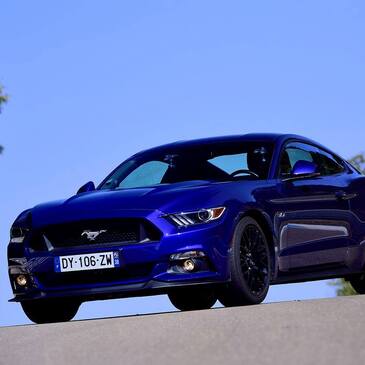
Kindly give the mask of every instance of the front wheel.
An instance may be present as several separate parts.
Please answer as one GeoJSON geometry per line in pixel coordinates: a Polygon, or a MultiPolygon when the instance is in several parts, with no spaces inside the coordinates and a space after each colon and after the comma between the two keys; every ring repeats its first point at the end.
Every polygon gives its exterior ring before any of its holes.
{"type": "Polygon", "coordinates": [[[80,302],[72,300],[41,299],[37,300],[32,300],[21,302],[22,307],[24,312],[31,321],[37,324],[57,322],[62,322],[69,321],[74,318],[80,306],[80,302]]]}
{"type": "Polygon", "coordinates": [[[171,291],[168,296],[172,304],[178,309],[182,311],[186,311],[207,309],[211,308],[217,301],[217,297],[214,289],[210,288],[203,288],[199,287],[187,288],[181,288],[171,291]]]}
{"type": "Polygon", "coordinates": [[[249,217],[244,217],[238,224],[235,230],[229,257],[229,267],[231,282],[221,289],[218,295],[218,300],[226,307],[234,306],[248,305],[261,303],[266,297],[269,287],[271,273],[270,262],[270,253],[268,243],[265,235],[259,224],[253,219],[249,217]]]}

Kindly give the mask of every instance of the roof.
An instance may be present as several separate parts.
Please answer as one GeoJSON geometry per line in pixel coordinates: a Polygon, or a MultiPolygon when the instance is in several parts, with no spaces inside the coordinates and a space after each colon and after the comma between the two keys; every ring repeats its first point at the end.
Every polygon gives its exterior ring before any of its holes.
{"type": "Polygon", "coordinates": [[[269,142],[275,143],[278,140],[284,140],[292,138],[298,139],[310,142],[310,140],[304,137],[292,134],[268,133],[251,133],[249,134],[237,135],[233,135],[213,137],[203,138],[199,139],[187,140],[178,141],[171,143],[154,147],[137,153],[137,155],[141,153],[154,151],[172,148],[179,148],[190,147],[208,144],[215,143],[246,141],[269,142]]]}

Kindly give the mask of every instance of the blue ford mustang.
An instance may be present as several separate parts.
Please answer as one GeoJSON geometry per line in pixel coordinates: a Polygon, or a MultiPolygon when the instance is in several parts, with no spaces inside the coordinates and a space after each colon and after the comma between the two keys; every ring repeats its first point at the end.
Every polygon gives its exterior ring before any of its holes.
{"type": "Polygon", "coordinates": [[[347,278],[359,293],[365,293],[364,263],[365,259],[365,178],[350,164],[326,148],[306,138],[294,135],[264,134],[250,134],[173,143],[138,153],[117,167],[97,188],[90,182],[81,187],[76,195],[68,199],[39,205],[20,214],[13,224],[8,252],[9,275],[14,295],[13,301],[20,302],[26,315],[36,323],[71,320],[83,301],[166,293],[175,307],[182,310],[211,308],[218,299],[225,306],[256,304],[264,300],[270,284],[284,283],[340,277],[347,278]]]}

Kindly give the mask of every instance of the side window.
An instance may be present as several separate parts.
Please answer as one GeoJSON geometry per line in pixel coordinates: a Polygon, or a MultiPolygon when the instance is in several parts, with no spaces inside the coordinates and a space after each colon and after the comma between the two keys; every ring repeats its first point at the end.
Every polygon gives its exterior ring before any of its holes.
{"type": "Polygon", "coordinates": [[[282,154],[280,162],[280,176],[285,177],[289,176],[294,166],[297,161],[302,160],[313,162],[313,157],[310,151],[305,149],[304,145],[296,143],[292,143],[287,145],[282,154]]]}
{"type": "Polygon", "coordinates": [[[318,151],[314,153],[314,162],[317,164],[320,174],[324,176],[332,175],[340,173],[344,171],[344,166],[343,166],[337,161],[335,157],[328,153],[322,150],[318,149],[318,151]]]}
{"type": "Polygon", "coordinates": [[[213,158],[209,160],[208,161],[215,166],[227,173],[230,174],[235,171],[242,169],[248,169],[247,164],[247,154],[245,153],[240,153],[242,154],[223,155],[213,158]]]}
{"type": "Polygon", "coordinates": [[[119,188],[130,188],[143,186],[147,186],[161,183],[162,180],[168,168],[169,164],[164,162],[158,161],[150,161],[141,165],[134,170],[123,180],[119,183],[119,188]]]}
{"type": "Polygon", "coordinates": [[[291,147],[286,149],[290,163],[291,167],[293,168],[296,162],[300,160],[309,161],[309,162],[313,162],[313,158],[310,152],[305,150],[294,147],[291,147]]]}
{"type": "Polygon", "coordinates": [[[317,165],[319,173],[323,176],[333,175],[344,171],[344,166],[333,156],[329,153],[318,148],[314,146],[301,143],[297,142],[293,142],[288,144],[285,148],[281,157],[280,164],[280,176],[283,177],[289,176],[292,169],[297,161],[302,160],[313,162],[317,165]]]}

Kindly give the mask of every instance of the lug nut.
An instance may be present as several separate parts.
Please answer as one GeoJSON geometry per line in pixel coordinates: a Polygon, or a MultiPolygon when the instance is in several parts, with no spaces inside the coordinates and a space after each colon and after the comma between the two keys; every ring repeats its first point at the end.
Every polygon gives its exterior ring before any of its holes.
{"type": "Polygon", "coordinates": [[[23,287],[27,285],[28,281],[25,275],[19,275],[16,277],[16,281],[17,285],[23,287]]]}

